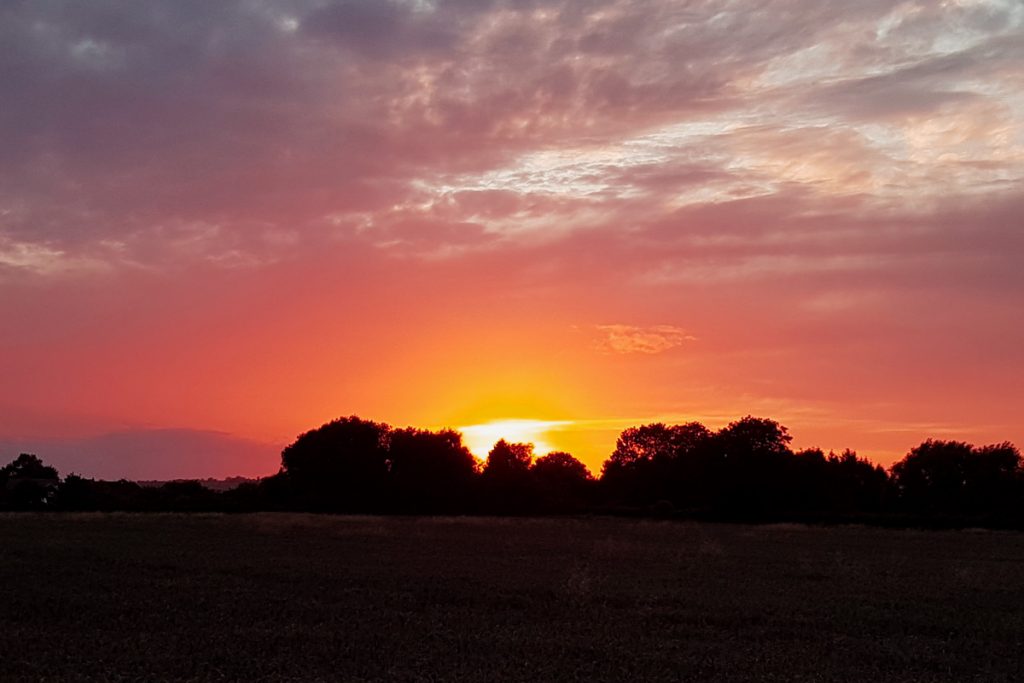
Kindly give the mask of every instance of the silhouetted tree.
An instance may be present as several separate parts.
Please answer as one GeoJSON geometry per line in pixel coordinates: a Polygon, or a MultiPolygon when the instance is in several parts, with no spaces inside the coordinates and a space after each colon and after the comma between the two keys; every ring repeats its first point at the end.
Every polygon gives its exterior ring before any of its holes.
{"type": "Polygon", "coordinates": [[[785,506],[788,512],[826,511],[831,509],[831,488],[829,480],[829,460],[820,448],[810,448],[796,452],[787,462],[785,488],[785,506]]]}
{"type": "Polygon", "coordinates": [[[718,509],[745,517],[764,515],[786,507],[786,461],[792,454],[789,445],[792,439],[786,428],[773,420],[748,416],[725,426],[714,435],[715,464],[713,479],[718,509]]]}
{"type": "Polygon", "coordinates": [[[888,477],[884,469],[858,457],[854,451],[846,450],[838,455],[830,453],[826,456],[821,449],[813,448],[798,452],[787,459],[786,480],[784,484],[785,500],[781,505],[781,511],[804,513],[848,514],[860,512],[878,513],[884,505],[888,487],[888,477]]]}
{"type": "Polygon", "coordinates": [[[524,512],[532,510],[536,503],[530,470],[533,458],[533,444],[510,443],[502,439],[496,443],[490,452],[481,472],[481,484],[484,497],[482,503],[485,509],[495,512],[524,512]]]}
{"type": "Polygon", "coordinates": [[[482,473],[485,478],[509,480],[517,479],[523,481],[528,480],[533,457],[533,444],[525,443],[511,443],[501,439],[493,446],[483,467],[482,473]]]}
{"type": "Polygon", "coordinates": [[[661,499],[670,500],[678,504],[687,497],[686,488],[704,467],[699,457],[705,450],[712,433],[700,423],[693,422],[674,426],[656,423],[626,429],[618,437],[615,450],[603,466],[601,480],[606,492],[614,501],[633,505],[648,504],[661,499]]]}
{"type": "Polygon", "coordinates": [[[0,469],[0,507],[19,510],[40,509],[48,506],[60,482],[57,470],[44,464],[36,455],[23,453],[13,461],[0,469]]]}
{"type": "Polygon", "coordinates": [[[285,510],[304,507],[297,499],[297,495],[290,479],[282,471],[277,474],[262,478],[254,482],[245,482],[232,489],[225,491],[221,494],[223,510],[231,511],[272,511],[285,510]]]}
{"type": "Polygon", "coordinates": [[[388,437],[391,429],[385,424],[365,420],[353,416],[338,419],[301,435],[282,452],[282,469],[293,488],[296,501],[303,507],[318,510],[354,511],[374,511],[382,508],[388,472],[388,437]]]}
{"type": "Polygon", "coordinates": [[[76,474],[70,474],[60,483],[52,506],[61,510],[98,511],[108,512],[116,510],[139,510],[144,509],[142,502],[142,486],[134,482],[123,479],[119,481],[105,481],[85,478],[76,474]]]}
{"type": "Polygon", "coordinates": [[[660,423],[654,423],[625,429],[618,438],[615,449],[605,464],[605,470],[623,469],[636,466],[641,463],[648,463],[671,460],[675,457],[677,428],[660,423]]]}
{"type": "Polygon", "coordinates": [[[1020,509],[1022,488],[1022,465],[1020,452],[1011,444],[1007,443],[976,448],[967,443],[954,441],[928,440],[913,449],[900,461],[892,467],[892,479],[905,509],[915,513],[957,515],[1006,514],[1020,509]]]}
{"type": "Polygon", "coordinates": [[[566,452],[552,452],[535,460],[530,469],[540,509],[551,512],[562,512],[579,511],[586,508],[591,501],[594,481],[589,471],[584,464],[566,452]]]}
{"type": "Polygon", "coordinates": [[[719,430],[716,436],[719,446],[727,457],[744,458],[773,456],[780,456],[790,454],[789,443],[793,440],[786,427],[773,420],[746,416],[719,430]]]}
{"type": "Polygon", "coordinates": [[[888,475],[884,468],[858,456],[854,451],[847,449],[837,456],[830,453],[828,460],[829,465],[831,489],[830,500],[833,510],[841,512],[855,512],[878,513],[883,511],[888,502],[890,491],[890,483],[888,475]]]}
{"type": "Polygon", "coordinates": [[[280,505],[318,510],[361,512],[463,512],[471,508],[478,463],[463,443],[461,434],[449,429],[436,432],[411,428],[397,429],[353,416],[339,419],[302,435],[282,452],[282,481],[263,480],[260,490],[249,489],[233,497],[239,505],[244,496],[268,496],[280,505]]]}
{"type": "Polygon", "coordinates": [[[33,454],[21,453],[15,460],[0,469],[0,480],[7,481],[14,479],[28,479],[55,480],[60,479],[57,470],[50,466],[45,465],[39,457],[33,454]]]}
{"type": "Polygon", "coordinates": [[[698,421],[677,425],[674,429],[675,457],[668,471],[665,475],[670,487],[669,494],[666,498],[680,509],[707,509],[713,502],[713,490],[707,486],[715,476],[715,463],[713,457],[714,435],[709,429],[698,421]]]}
{"type": "Polygon", "coordinates": [[[477,461],[464,444],[460,433],[449,429],[436,432],[408,428],[392,431],[388,439],[386,480],[391,509],[406,512],[428,513],[465,511],[471,500],[474,479],[477,472],[477,461]]]}
{"type": "Polygon", "coordinates": [[[686,510],[749,515],[780,509],[787,497],[785,465],[792,454],[789,448],[790,437],[785,427],[771,420],[747,416],[712,434],[703,424],[695,422],[673,426],[657,423],[624,430],[618,439],[615,451],[604,465],[601,482],[606,495],[613,502],[631,505],[672,505],[686,510]]]}

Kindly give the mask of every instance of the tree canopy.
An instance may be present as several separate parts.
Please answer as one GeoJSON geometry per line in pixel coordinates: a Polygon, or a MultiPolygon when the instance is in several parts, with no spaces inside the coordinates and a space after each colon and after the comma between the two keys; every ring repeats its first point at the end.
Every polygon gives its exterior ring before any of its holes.
{"type": "Polygon", "coordinates": [[[29,509],[42,509],[47,507],[52,499],[59,482],[59,475],[55,468],[45,465],[40,458],[33,454],[21,453],[14,461],[0,468],[0,508],[29,509]]]}
{"type": "Polygon", "coordinates": [[[974,514],[1006,511],[1007,507],[1020,499],[1022,491],[1022,460],[1020,452],[1010,442],[978,447],[963,442],[928,440],[913,449],[892,468],[892,480],[906,509],[916,512],[939,512],[947,514],[974,514]]]}
{"type": "Polygon", "coordinates": [[[596,479],[583,463],[565,451],[536,455],[532,444],[497,441],[482,464],[471,454],[458,431],[399,428],[349,415],[302,434],[282,451],[279,473],[219,494],[197,482],[170,482],[150,487],[127,481],[96,481],[72,474],[61,481],[57,471],[34,455],[24,453],[0,469],[0,509],[148,510],[299,510],[358,513],[454,514],[472,513],[513,514],[600,512],[657,513],[719,519],[766,520],[774,519],[961,520],[965,523],[1024,527],[1024,461],[1018,449],[1008,442],[979,446],[957,441],[926,440],[887,470],[848,450],[838,454],[814,448],[793,451],[788,428],[771,419],[746,416],[714,431],[697,422],[678,424],[652,423],[624,429],[596,479]]]}

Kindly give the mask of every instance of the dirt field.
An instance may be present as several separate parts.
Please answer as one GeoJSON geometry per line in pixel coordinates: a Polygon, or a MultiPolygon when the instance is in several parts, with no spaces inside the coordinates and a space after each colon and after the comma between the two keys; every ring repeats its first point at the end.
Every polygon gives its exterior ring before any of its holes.
{"type": "Polygon", "coordinates": [[[604,519],[368,518],[291,515],[10,515],[0,517],[0,680],[414,680],[523,681],[564,680],[981,681],[1024,680],[1024,534],[996,532],[921,532],[853,528],[759,527],[604,519]]]}

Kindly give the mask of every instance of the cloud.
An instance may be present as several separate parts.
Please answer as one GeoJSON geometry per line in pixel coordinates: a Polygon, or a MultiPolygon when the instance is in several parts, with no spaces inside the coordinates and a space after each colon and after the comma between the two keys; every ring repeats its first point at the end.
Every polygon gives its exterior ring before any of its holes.
{"type": "MultiPolygon", "coordinates": [[[[475,223],[491,235],[600,228],[602,214],[625,226],[665,217],[680,205],[786,191],[786,183],[812,188],[827,199],[855,191],[888,196],[912,187],[921,199],[1020,179],[1021,156],[1020,37],[1024,13],[1012,3],[864,2],[825,7],[809,0],[768,3],[697,3],[549,0],[473,2],[446,0],[231,1],[212,5],[143,0],[125,8],[57,1],[7,4],[0,12],[0,100],[0,237],[34,254],[59,252],[67,259],[160,267],[198,261],[256,265],[329,247],[353,238],[400,252],[413,242],[434,241],[427,255],[467,253],[465,225],[475,223]],[[438,206],[467,191],[516,193],[481,210],[479,202],[459,201],[438,221],[438,206]],[[951,150],[940,126],[931,135],[923,117],[939,117],[968,137],[951,150]],[[178,249],[180,231],[203,231],[202,249],[178,249]],[[389,237],[393,220],[417,226],[415,239],[389,237]],[[287,246],[263,237],[284,229],[301,235],[287,246]],[[938,151],[925,161],[906,152],[914,147],[938,151]],[[530,204],[547,220],[529,220],[530,204]],[[346,225],[372,226],[353,235],[346,225]]],[[[52,274],[69,270],[20,257],[12,267],[52,274]]]]}
{"type": "Polygon", "coordinates": [[[599,336],[598,348],[604,352],[618,354],[659,354],[678,347],[689,341],[695,341],[696,337],[689,334],[681,328],[670,325],[657,325],[645,327],[618,324],[594,326],[599,336]]]}

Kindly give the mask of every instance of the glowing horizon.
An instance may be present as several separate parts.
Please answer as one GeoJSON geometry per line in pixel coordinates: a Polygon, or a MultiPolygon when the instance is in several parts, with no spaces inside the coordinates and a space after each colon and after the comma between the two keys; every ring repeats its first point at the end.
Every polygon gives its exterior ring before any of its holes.
{"type": "Polygon", "coordinates": [[[489,452],[498,441],[504,440],[510,443],[528,443],[533,445],[535,456],[541,456],[557,450],[549,441],[551,432],[558,428],[572,425],[572,421],[554,421],[512,418],[492,420],[479,424],[456,427],[463,436],[464,442],[471,453],[480,460],[486,460],[489,452]]]}

